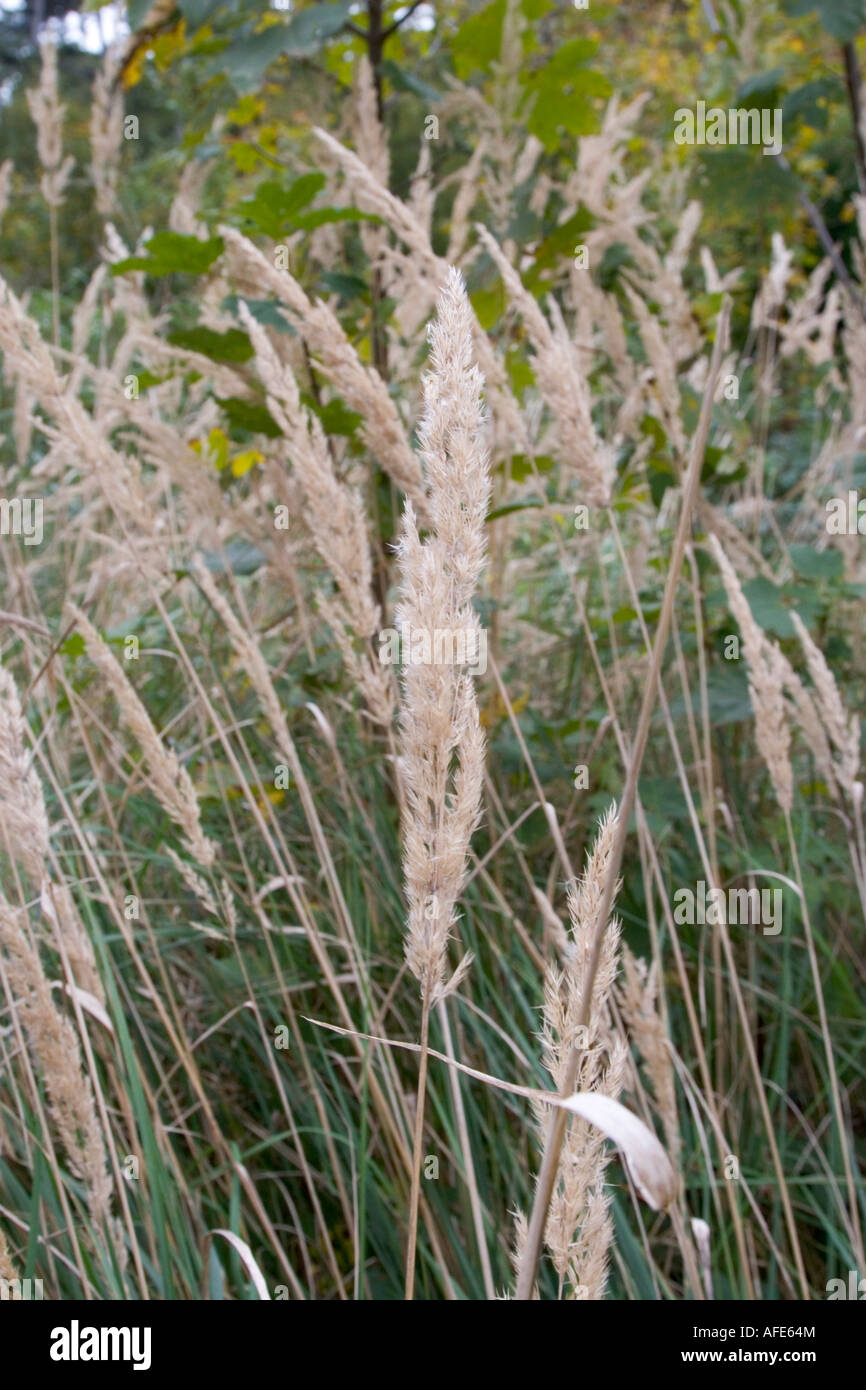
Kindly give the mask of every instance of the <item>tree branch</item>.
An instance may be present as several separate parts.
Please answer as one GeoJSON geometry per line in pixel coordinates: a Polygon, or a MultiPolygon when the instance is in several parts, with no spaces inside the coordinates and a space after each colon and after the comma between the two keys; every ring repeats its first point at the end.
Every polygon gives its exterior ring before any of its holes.
{"type": "Polygon", "coordinates": [[[398,19],[393,22],[383,31],[382,36],[383,41],[389,37],[401,27],[419,7],[426,0],[413,0],[407,11],[398,19]]]}
{"type": "Polygon", "coordinates": [[[855,145],[855,161],[860,195],[866,194],[866,151],[864,147],[862,100],[862,85],[855,44],[850,41],[842,45],[842,49],[845,68],[846,83],[851,111],[855,145]]]}

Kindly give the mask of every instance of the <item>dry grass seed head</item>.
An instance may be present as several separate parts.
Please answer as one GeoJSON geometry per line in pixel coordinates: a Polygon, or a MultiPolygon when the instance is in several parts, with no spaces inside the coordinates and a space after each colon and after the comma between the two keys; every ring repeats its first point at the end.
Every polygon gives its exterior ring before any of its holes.
{"type": "MultiPolygon", "coordinates": [[[[424,384],[424,412],[418,435],[429,489],[433,534],[422,543],[411,504],[406,504],[399,547],[401,598],[396,617],[411,633],[426,632],[432,644],[435,632],[479,634],[479,623],[471,602],[485,558],[485,520],[490,491],[487,455],[482,443],[482,378],[472,359],[472,317],[461,275],[452,269],[441,292],[436,319],[430,329],[430,370],[424,384]]],[[[456,919],[455,906],[463,885],[469,841],[479,817],[485,748],[472,679],[452,663],[427,660],[405,664],[402,676],[401,763],[407,802],[403,828],[405,882],[409,908],[405,956],[428,1004],[457,982],[445,983],[447,942],[456,919]]]]}

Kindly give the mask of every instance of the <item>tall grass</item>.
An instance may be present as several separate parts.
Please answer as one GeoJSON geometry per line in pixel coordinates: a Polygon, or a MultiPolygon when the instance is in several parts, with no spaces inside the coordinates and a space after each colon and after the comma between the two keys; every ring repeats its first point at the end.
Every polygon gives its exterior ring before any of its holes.
{"type": "MultiPolygon", "coordinates": [[[[322,129],[284,151],[295,174],[328,163],[319,205],[360,209],[379,223],[337,221],[294,235],[292,269],[242,229],[237,197],[215,210],[198,175],[183,178],[171,222],[192,238],[221,234],[223,250],[197,279],[162,282],[211,334],[245,334],[243,361],[215,361],[199,338],[172,332],[159,294],[110,222],[85,292],[72,298],[52,253],[49,301],[0,283],[3,423],[17,456],[3,465],[5,499],[42,499],[45,535],[0,540],[0,1277],[40,1277],[51,1297],[97,1299],[821,1298],[829,1278],[863,1266],[862,1099],[866,865],[858,708],[863,676],[860,540],[824,526],[826,500],[851,488],[862,439],[863,318],[826,260],[796,299],[788,250],[780,240],[753,305],[701,239],[701,206],[681,198],[667,217],[654,214],[665,158],[632,170],[628,148],[644,103],[610,103],[599,133],[579,140],[575,172],[558,177],[530,138],[514,146],[507,85],[521,56],[506,34],[494,107],[456,85],[450,107],[477,124],[474,152],[443,188],[425,145],[407,199],[394,193],[369,73],[358,74],[355,150],[322,129]],[[583,206],[592,214],[588,269],[514,230],[514,203],[535,173],[534,213],[550,237],[583,206]],[[802,385],[832,404],[793,484],[779,462],[781,412],[802,385]],[[781,931],[710,912],[689,922],[678,905],[702,884],[710,900],[744,887],[781,893],[781,931]],[[486,670],[432,657],[436,632],[486,638],[486,670]],[[356,314],[333,278],[346,257],[376,291],[356,314]],[[428,640],[396,666],[381,660],[388,631],[428,640]],[[598,270],[613,247],[628,252],[613,282],[598,270]]],[[[54,54],[31,103],[56,248],[66,162],[54,54]]],[[[110,57],[93,97],[94,187],[103,216],[117,208],[118,111],[110,57]]]]}

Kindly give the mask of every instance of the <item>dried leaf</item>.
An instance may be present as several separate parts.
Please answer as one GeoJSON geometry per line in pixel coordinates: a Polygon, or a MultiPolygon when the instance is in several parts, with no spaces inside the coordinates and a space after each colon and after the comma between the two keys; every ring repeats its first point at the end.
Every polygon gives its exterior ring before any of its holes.
{"type": "Polygon", "coordinates": [[[666,1210],[675,1200],[678,1186],[676,1173],[662,1145],[647,1125],[632,1112],[616,1100],[595,1092],[578,1092],[567,1098],[545,1097],[554,1103],[580,1116],[598,1128],[620,1148],[639,1195],[655,1210],[666,1210]]]}

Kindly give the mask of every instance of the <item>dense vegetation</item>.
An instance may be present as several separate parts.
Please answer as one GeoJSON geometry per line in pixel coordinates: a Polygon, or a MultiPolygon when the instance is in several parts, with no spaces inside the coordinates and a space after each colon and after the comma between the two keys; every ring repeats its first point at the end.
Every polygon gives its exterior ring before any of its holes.
{"type": "Polygon", "coordinates": [[[861,0],[663,0],[578,7],[533,0],[404,6],[340,1],[269,10],[213,0],[129,1],[130,37],[103,56],[53,41],[28,10],[3,17],[0,141],[0,432],[3,436],[0,676],[0,1277],[41,1277],[52,1297],[402,1299],[514,1296],[516,1265],[534,1283],[531,1216],[545,1147],[555,1190],[536,1287],[541,1298],[825,1298],[828,1279],[862,1271],[865,867],[860,747],[866,580],[857,504],[866,491],[866,133],[860,84],[866,16],[861,0]],[[443,614],[487,641],[480,674],[383,664],[380,633],[405,621],[427,630],[443,614]],[[677,143],[676,111],[697,106],[781,111],[783,150],[677,143]],[[575,1113],[554,1137],[549,1091],[618,1098],[652,1133],[644,1182],[628,1137],[575,1113]],[[777,917],[718,921],[706,894],[763,889],[777,917]]]}

